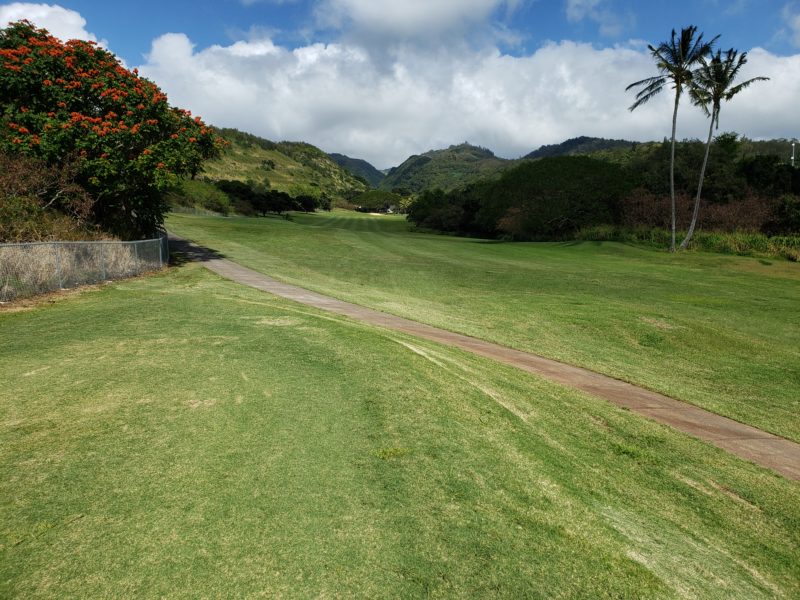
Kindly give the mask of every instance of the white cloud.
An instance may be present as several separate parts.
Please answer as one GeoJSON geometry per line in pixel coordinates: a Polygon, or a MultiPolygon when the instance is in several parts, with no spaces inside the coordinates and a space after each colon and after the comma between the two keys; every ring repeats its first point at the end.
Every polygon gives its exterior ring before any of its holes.
{"type": "MultiPolygon", "coordinates": [[[[170,34],[157,39],[141,72],[159,83],[175,104],[189,108],[213,124],[240,128],[274,140],[289,139],[309,141],[328,151],[337,151],[369,160],[381,168],[399,163],[409,155],[467,140],[493,149],[502,156],[517,157],[545,144],[581,135],[648,140],[664,138],[670,132],[670,91],[634,112],[627,111],[634,94],[624,92],[625,85],[654,73],[650,56],[637,44],[601,49],[573,42],[551,43],[524,57],[508,56],[493,48],[477,51],[439,49],[435,54],[411,44],[395,46],[388,65],[356,44],[314,44],[290,50],[263,39],[197,50],[183,34],[170,34]]],[[[723,108],[721,127],[755,137],[797,137],[800,125],[794,103],[800,96],[800,55],[781,58],[761,49],[753,50],[743,77],[770,76],[772,81],[755,85],[723,108]]],[[[679,137],[702,137],[708,124],[702,114],[685,101],[679,120],[679,137]]]]}
{"type": "MultiPolygon", "coordinates": [[[[335,44],[309,44],[292,50],[275,44],[265,32],[254,29],[246,40],[198,49],[184,33],[168,33],[155,40],[141,72],[163,88],[174,105],[188,108],[215,125],[235,127],[275,140],[305,140],[324,149],[366,159],[381,167],[397,165],[411,154],[466,141],[491,148],[504,157],[518,157],[544,144],[557,143],[579,134],[647,141],[669,136],[671,109],[670,91],[632,113],[627,110],[634,95],[623,90],[627,84],[653,74],[655,69],[643,43],[636,42],[605,49],[568,41],[548,44],[525,56],[507,56],[490,44],[478,50],[454,41],[433,46],[403,41],[402,35],[419,19],[428,19],[443,32],[470,25],[476,13],[487,19],[502,5],[512,9],[517,4],[500,0],[446,0],[432,13],[418,0],[387,6],[384,18],[370,11],[365,0],[329,0],[349,4],[349,18],[358,17],[362,26],[379,21],[394,35],[390,48],[378,53],[373,46],[348,37],[335,44]]],[[[800,116],[795,106],[800,94],[800,54],[782,58],[757,47],[741,77],[768,76],[771,81],[754,85],[722,108],[721,128],[754,137],[800,137],[800,116]]],[[[80,14],[55,6],[16,3],[0,6],[0,17],[8,21],[26,17],[64,37],[94,38],[80,14]]],[[[679,120],[679,137],[703,137],[708,126],[704,116],[685,99],[679,120]]],[[[582,4],[586,11],[597,7],[591,0],[582,4]]]]}
{"type": "Polygon", "coordinates": [[[451,31],[459,31],[473,24],[486,22],[495,10],[505,6],[508,11],[514,11],[520,0],[389,0],[385,1],[367,0],[321,0],[315,11],[318,23],[322,27],[338,29],[352,28],[359,32],[368,32],[375,35],[385,35],[403,37],[415,37],[451,31]]]}
{"type": "Polygon", "coordinates": [[[597,23],[601,35],[608,37],[617,37],[622,34],[625,29],[632,25],[633,19],[632,12],[625,15],[619,14],[604,6],[607,0],[566,0],[566,13],[568,21],[575,23],[587,19],[597,23]]]}
{"type": "MultiPolygon", "coordinates": [[[[79,39],[89,41],[98,41],[95,35],[86,30],[86,21],[78,12],[55,5],[16,2],[0,6],[0,26],[4,26],[8,23],[23,19],[27,19],[39,27],[47,29],[51,34],[65,41],[71,39],[79,39]]],[[[105,46],[105,42],[100,44],[105,46]]]]}

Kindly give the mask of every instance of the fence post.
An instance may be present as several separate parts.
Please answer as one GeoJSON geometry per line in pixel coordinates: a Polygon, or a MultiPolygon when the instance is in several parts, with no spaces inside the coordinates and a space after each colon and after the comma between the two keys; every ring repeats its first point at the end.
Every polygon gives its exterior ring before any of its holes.
{"type": "Polygon", "coordinates": [[[105,281],[106,279],[105,256],[105,250],[106,244],[104,243],[100,243],[101,249],[101,272],[102,280],[105,281]]]}
{"type": "Polygon", "coordinates": [[[57,275],[58,279],[59,289],[63,289],[63,281],[61,265],[60,255],[58,251],[58,244],[54,243],[52,245],[55,254],[57,275]]]}
{"type": "Polygon", "coordinates": [[[163,237],[162,239],[160,235],[159,238],[158,242],[159,246],[159,269],[163,269],[163,237]]]}
{"type": "Polygon", "coordinates": [[[139,259],[138,254],[138,242],[134,241],[133,244],[134,249],[135,253],[135,272],[137,275],[140,271],[139,259]]]}

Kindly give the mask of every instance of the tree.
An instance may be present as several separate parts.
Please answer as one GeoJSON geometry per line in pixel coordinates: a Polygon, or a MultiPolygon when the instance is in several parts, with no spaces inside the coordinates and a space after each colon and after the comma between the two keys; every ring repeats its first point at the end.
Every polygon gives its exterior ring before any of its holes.
{"type": "Polygon", "coordinates": [[[186,111],[170,106],[165,95],[155,84],[124,68],[114,55],[91,42],[75,40],[63,42],[26,21],[20,21],[0,30],[0,151],[38,158],[54,168],[77,161],[77,181],[93,198],[92,221],[108,231],[124,237],[149,236],[161,224],[167,207],[164,192],[177,182],[180,176],[197,174],[204,159],[218,154],[221,145],[213,130],[186,111]]]}
{"type": "Polygon", "coordinates": [[[704,56],[700,60],[700,66],[696,71],[690,85],[690,96],[693,103],[701,108],[710,120],[709,129],[704,159],[700,175],[691,222],[686,236],[680,245],[680,249],[686,249],[693,235],[697,221],[703,184],[714,130],[719,128],[719,118],[722,102],[729,101],[737,94],[755,82],[769,80],[765,77],[755,77],[737,85],[733,84],[741,69],[747,63],[747,52],[739,54],[735,49],[728,49],[724,55],[718,50],[709,62],[704,56]]]}
{"type": "Polygon", "coordinates": [[[693,68],[701,59],[711,53],[713,45],[719,36],[706,43],[703,42],[703,33],[697,34],[697,27],[689,26],[681,30],[680,37],[673,28],[670,40],[662,43],[657,47],[648,45],[651,55],[657,63],[658,75],[635,82],[626,87],[626,91],[639,87],[635,102],[628,108],[632,111],[648,102],[662,91],[667,84],[671,82],[675,93],[672,123],[670,175],[671,211],[671,242],[670,251],[674,252],[676,248],[676,209],[674,171],[677,117],[680,99],[683,92],[691,83],[693,76],[693,68]]]}

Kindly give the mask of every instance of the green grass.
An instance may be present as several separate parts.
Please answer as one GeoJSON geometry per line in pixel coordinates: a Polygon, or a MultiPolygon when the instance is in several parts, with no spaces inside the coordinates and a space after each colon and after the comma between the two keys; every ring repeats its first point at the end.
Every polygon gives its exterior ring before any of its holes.
{"type": "Polygon", "coordinates": [[[305,151],[307,165],[277,149],[269,150],[254,144],[249,145],[233,141],[220,158],[208,161],[203,164],[203,175],[215,180],[230,179],[262,183],[266,176],[272,188],[292,195],[307,194],[318,196],[323,193],[333,197],[338,197],[352,189],[363,191],[366,186],[340,167],[319,150],[299,144],[294,145],[286,143],[287,147],[296,146],[300,148],[296,150],[299,159],[303,160],[302,152],[305,151]],[[265,166],[266,161],[271,161],[275,166],[271,168],[265,166]]]}
{"type": "Polygon", "coordinates": [[[402,217],[376,217],[339,212],[295,217],[293,222],[270,219],[221,219],[176,215],[168,217],[169,229],[215,248],[236,261],[280,279],[356,303],[593,369],[649,388],[800,442],[800,264],[702,253],[669,253],[615,243],[587,242],[523,244],[410,233],[402,217]]]}
{"type": "Polygon", "coordinates": [[[217,278],[194,264],[164,274],[113,284],[28,311],[0,315],[0,598],[336,597],[789,598],[800,596],[800,486],[705,444],[591,398],[475,356],[330,316],[217,278]]]}

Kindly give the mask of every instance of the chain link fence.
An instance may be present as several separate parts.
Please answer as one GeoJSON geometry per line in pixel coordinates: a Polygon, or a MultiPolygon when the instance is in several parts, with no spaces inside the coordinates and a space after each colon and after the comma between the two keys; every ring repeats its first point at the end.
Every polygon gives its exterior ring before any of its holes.
{"type": "Polygon", "coordinates": [[[0,302],[7,302],[51,291],[129,277],[161,269],[169,262],[168,237],[164,234],[156,239],[126,242],[108,241],[86,242],[47,242],[12,244],[0,244],[0,302]]]}

